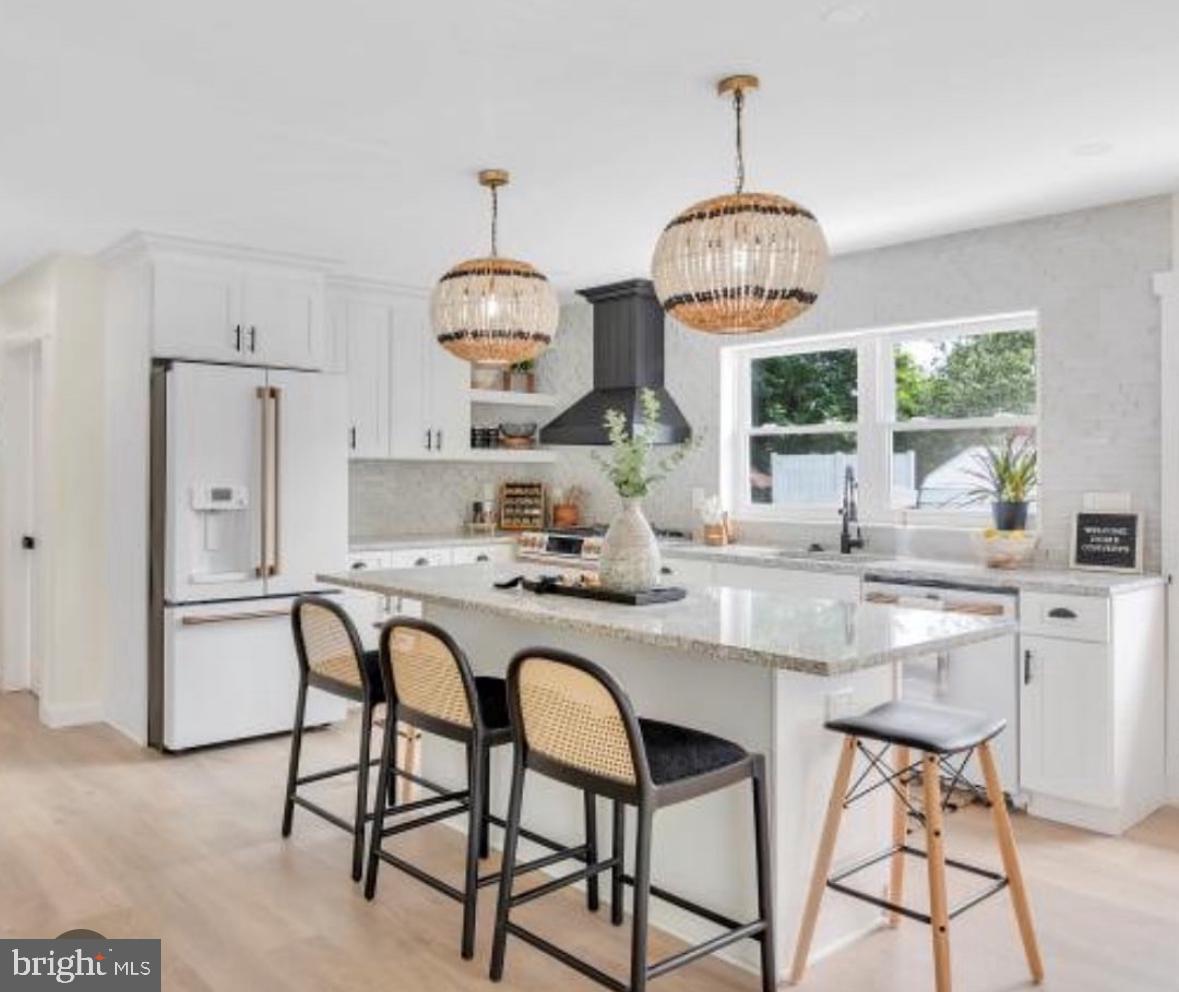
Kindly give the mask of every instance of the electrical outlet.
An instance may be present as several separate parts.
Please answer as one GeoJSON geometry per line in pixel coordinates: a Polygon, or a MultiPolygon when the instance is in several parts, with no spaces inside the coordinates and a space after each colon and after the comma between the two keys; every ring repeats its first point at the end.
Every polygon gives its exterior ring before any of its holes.
{"type": "Polygon", "coordinates": [[[827,693],[825,697],[826,709],[826,720],[831,721],[855,714],[855,691],[852,686],[827,693]]]}

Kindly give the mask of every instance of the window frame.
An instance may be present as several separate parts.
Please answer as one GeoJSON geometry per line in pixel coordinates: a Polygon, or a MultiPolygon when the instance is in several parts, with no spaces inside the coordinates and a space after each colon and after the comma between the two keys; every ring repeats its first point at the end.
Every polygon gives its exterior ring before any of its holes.
{"type": "MultiPolygon", "coordinates": [[[[902,325],[724,347],[721,354],[721,484],[726,507],[738,520],[807,522],[832,519],[839,503],[754,503],[750,498],[748,481],[750,441],[757,436],[855,434],[860,491],[860,517],[864,523],[976,528],[991,517],[987,509],[899,508],[892,505],[892,442],[897,433],[938,430],[1031,428],[1039,443],[1042,381],[1041,341],[1038,312],[1021,311],[966,319],[902,325]],[[948,419],[896,418],[894,347],[910,340],[937,341],[965,336],[1030,330],[1034,334],[1036,370],[1035,408],[1032,414],[948,419]],[[857,352],[857,421],[814,425],[754,427],[750,421],[752,410],[752,363],[759,358],[852,349],[857,352]]],[[[1036,505],[1030,527],[1039,525],[1036,505]]]]}

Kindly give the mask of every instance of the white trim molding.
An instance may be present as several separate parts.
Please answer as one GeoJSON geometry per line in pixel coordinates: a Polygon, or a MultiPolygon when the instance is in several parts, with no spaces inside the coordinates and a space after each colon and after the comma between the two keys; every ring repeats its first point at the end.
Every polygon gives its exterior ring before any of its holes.
{"type": "Polygon", "coordinates": [[[44,725],[53,729],[104,722],[106,714],[103,704],[99,701],[76,703],[50,703],[42,699],[39,706],[39,718],[44,725]]]}

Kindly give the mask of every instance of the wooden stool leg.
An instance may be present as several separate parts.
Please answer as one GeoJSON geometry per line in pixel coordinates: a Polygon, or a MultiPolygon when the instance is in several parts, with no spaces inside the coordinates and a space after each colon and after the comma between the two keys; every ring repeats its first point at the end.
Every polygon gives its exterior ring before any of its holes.
{"type": "Polygon", "coordinates": [[[297,792],[297,782],[300,763],[301,750],[308,686],[306,678],[300,678],[291,742],[287,784],[281,832],[284,838],[290,836],[292,828],[295,796],[297,792]]]}
{"type": "Polygon", "coordinates": [[[798,983],[804,974],[822,897],[826,886],[839,827],[842,817],[845,795],[849,783],[857,745],[856,739],[851,736],[845,736],[829,801],[797,940],[791,975],[791,983],[798,983]]]}
{"type": "MultiPolygon", "coordinates": [[[[892,842],[894,847],[905,845],[908,814],[908,809],[901,796],[893,792],[892,842]]],[[[890,868],[889,901],[895,904],[901,904],[903,899],[905,855],[899,851],[892,856],[890,868]]],[[[910,749],[906,746],[898,745],[893,748],[894,760],[894,770],[900,774],[910,763],[910,749]]],[[[900,915],[894,911],[889,913],[889,925],[894,928],[899,924],[900,915]]],[[[907,787],[899,777],[895,783],[897,789],[906,792],[907,787]]]]}
{"type": "Polygon", "coordinates": [[[995,831],[1009,887],[1013,907],[1017,920],[1029,968],[1035,983],[1039,984],[1044,979],[1044,969],[1037,940],[1019,858],[996,764],[988,743],[983,743],[977,750],[985,778],[988,797],[991,804],[995,831]]]}
{"type": "Polygon", "coordinates": [[[946,890],[943,821],[941,805],[940,765],[937,755],[926,753],[923,760],[923,783],[925,823],[927,836],[927,852],[932,940],[937,992],[950,992],[951,984],[948,907],[946,890]]]}

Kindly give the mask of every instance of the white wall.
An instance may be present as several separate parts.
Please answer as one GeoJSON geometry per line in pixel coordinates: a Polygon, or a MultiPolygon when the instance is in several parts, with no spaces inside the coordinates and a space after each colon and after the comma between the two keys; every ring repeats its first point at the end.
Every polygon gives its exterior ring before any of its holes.
{"type": "MultiPolygon", "coordinates": [[[[818,306],[777,336],[811,335],[1024,310],[1038,310],[1041,324],[1041,506],[1044,549],[1058,563],[1066,559],[1068,522],[1086,490],[1128,491],[1145,517],[1147,568],[1160,566],[1160,315],[1152,287],[1153,274],[1171,268],[1170,199],[1158,197],[836,257],[818,306]]],[[[719,348],[730,340],[688,331],[668,320],[666,350],[667,386],[695,428],[705,430],[704,444],[648,502],[653,522],[692,527],[691,487],[717,492],[719,479],[719,348]]],[[[587,303],[565,305],[555,345],[540,362],[541,382],[570,402],[590,388],[592,315],[587,303]]],[[[584,448],[563,449],[553,480],[590,486],[589,518],[609,519],[615,500],[584,448]]],[[[758,530],[783,540],[811,534],[831,540],[839,526],[835,516],[826,528],[770,526],[758,530]]],[[[909,550],[919,551],[929,536],[908,530],[909,550]]],[[[897,534],[875,532],[876,548],[895,546],[897,534]]]]}
{"type": "Polygon", "coordinates": [[[103,335],[103,273],[93,261],[79,256],[55,255],[33,265],[0,288],[0,321],[10,334],[34,326],[46,334],[42,347],[45,452],[39,557],[43,586],[41,626],[43,668],[40,704],[42,719],[54,726],[102,719],[106,660],[105,569],[106,541],[102,524],[105,504],[103,335]]]}

